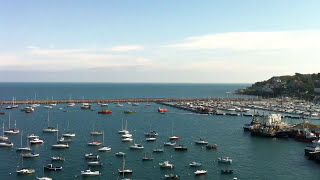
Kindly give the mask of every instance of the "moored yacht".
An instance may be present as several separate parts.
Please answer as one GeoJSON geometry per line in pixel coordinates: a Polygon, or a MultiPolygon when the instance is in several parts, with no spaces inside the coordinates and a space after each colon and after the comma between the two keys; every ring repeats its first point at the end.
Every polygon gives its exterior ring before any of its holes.
{"type": "Polygon", "coordinates": [[[196,175],[207,174],[207,170],[198,170],[193,173],[196,175]]]}
{"type": "Polygon", "coordinates": [[[174,167],[174,165],[169,163],[169,161],[164,161],[163,163],[159,163],[159,166],[162,168],[169,168],[173,169],[174,167]]]}
{"type": "Polygon", "coordinates": [[[232,159],[228,157],[220,157],[219,159],[218,157],[218,162],[223,163],[232,163],[232,159]]]}
{"type": "Polygon", "coordinates": [[[45,141],[38,139],[40,138],[35,138],[29,141],[31,142],[29,143],[34,144],[43,144],[44,142],[45,141]]]}
{"type": "Polygon", "coordinates": [[[91,171],[89,168],[88,170],[82,171],[81,170],[81,175],[84,176],[98,176],[102,174],[98,171],[91,171]]]}
{"type": "Polygon", "coordinates": [[[130,146],[130,149],[144,149],[144,147],[140,144],[134,144],[130,146]]]}
{"type": "Polygon", "coordinates": [[[195,140],[195,144],[203,145],[208,144],[208,141],[202,140],[204,139],[200,139],[196,141],[195,140]]]}

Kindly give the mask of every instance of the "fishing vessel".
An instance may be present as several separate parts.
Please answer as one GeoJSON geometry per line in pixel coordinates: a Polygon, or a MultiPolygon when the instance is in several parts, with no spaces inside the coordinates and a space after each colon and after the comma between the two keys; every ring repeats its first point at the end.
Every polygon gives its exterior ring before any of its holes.
{"type": "Polygon", "coordinates": [[[164,108],[162,110],[159,106],[158,111],[159,113],[163,113],[168,112],[168,110],[164,108]]]}
{"type": "Polygon", "coordinates": [[[9,113],[9,129],[4,131],[4,134],[18,134],[19,133],[19,129],[16,128],[16,127],[16,120],[14,125],[15,127],[15,128],[10,128],[10,118],[11,120],[10,115],[12,113],[9,113]]]}
{"type": "Polygon", "coordinates": [[[296,136],[295,135],[295,139],[296,141],[307,142],[311,142],[315,140],[318,140],[318,137],[313,133],[306,129],[305,130],[301,132],[300,130],[296,136]]]}
{"type": "Polygon", "coordinates": [[[232,163],[232,159],[228,157],[220,157],[219,159],[218,157],[218,162],[223,163],[232,163]]]}
{"type": "Polygon", "coordinates": [[[196,175],[198,175],[207,174],[207,170],[198,170],[193,173],[196,175]]]}
{"type": "Polygon", "coordinates": [[[136,113],[136,111],[130,110],[126,110],[123,112],[127,114],[136,113]]]}
{"type": "Polygon", "coordinates": [[[49,164],[43,167],[44,169],[45,170],[56,171],[60,171],[63,169],[61,168],[63,167],[59,166],[54,167],[53,164],[49,164]]]}
{"type": "Polygon", "coordinates": [[[49,110],[48,112],[48,116],[47,121],[48,127],[44,129],[43,128],[43,132],[48,133],[58,132],[58,128],[50,127],[50,123],[49,110]]]}
{"type": "Polygon", "coordinates": [[[103,152],[107,151],[111,151],[111,148],[107,146],[105,146],[104,141],[104,130],[103,132],[103,147],[99,148],[98,151],[103,152]]]}
{"type": "Polygon", "coordinates": [[[173,169],[174,167],[174,165],[169,163],[169,161],[164,161],[163,163],[159,163],[160,168],[168,168],[173,169]]]}
{"type": "Polygon", "coordinates": [[[113,111],[109,110],[102,109],[102,110],[97,113],[100,114],[111,114],[112,112],[113,111]]]}
{"type": "Polygon", "coordinates": [[[81,175],[84,176],[98,176],[102,174],[98,171],[91,171],[89,168],[88,170],[82,171],[81,170],[81,175]]]}

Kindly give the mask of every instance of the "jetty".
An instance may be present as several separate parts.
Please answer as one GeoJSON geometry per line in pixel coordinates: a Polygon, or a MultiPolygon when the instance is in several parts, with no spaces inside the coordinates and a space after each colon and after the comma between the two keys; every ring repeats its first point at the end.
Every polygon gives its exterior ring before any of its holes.
{"type": "MultiPolygon", "coordinates": [[[[68,99],[48,100],[17,100],[13,103],[18,104],[31,104],[29,103],[38,104],[43,104],[62,103],[100,103],[121,102],[185,102],[206,101],[215,101],[219,102],[224,101],[259,101],[263,99],[259,98],[126,98],[124,99],[71,99],[73,100],[68,99]]],[[[12,104],[12,100],[2,100],[1,99],[0,104],[12,104]]]]}

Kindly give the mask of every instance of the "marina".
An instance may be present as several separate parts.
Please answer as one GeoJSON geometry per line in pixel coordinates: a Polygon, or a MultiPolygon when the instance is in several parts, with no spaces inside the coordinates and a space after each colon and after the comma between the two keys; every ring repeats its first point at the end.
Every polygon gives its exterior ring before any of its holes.
{"type": "MultiPolygon", "coordinates": [[[[238,106],[229,108],[236,111],[237,107],[251,109],[247,111],[238,113],[248,114],[237,116],[219,115],[219,113],[230,112],[222,108],[210,107],[218,113],[200,113],[174,106],[179,103],[181,104],[188,103],[194,107],[217,102],[212,100],[173,102],[139,102],[138,106],[125,102],[121,102],[122,106],[118,107],[118,103],[109,103],[108,108],[113,113],[105,116],[97,113],[102,110],[101,103],[90,103],[90,110],[82,109],[82,103],[76,103],[71,107],[66,103],[57,103],[54,107],[47,109],[43,103],[34,108],[34,113],[25,113],[19,110],[26,105],[21,104],[19,108],[7,109],[3,105],[1,110],[5,113],[1,118],[4,127],[8,127],[9,113],[11,121],[15,121],[20,131],[19,135],[7,135],[13,147],[1,147],[0,159],[9,161],[6,172],[0,174],[11,179],[45,177],[56,179],[69,179],[80,178],[86,175],[96,176],[113,180],[124,176],[122,170],[132,170],[133,174],[124,172],[126,178],[137,179],[146,179],[150,176],[154,177],[174,179],[195,179],[199,178],[210,179],[254,179],[266,175],[265,170],[275,171],[278,175],[288,172],[285,179],[290,179],[303,172],[306,177],[310,175],[317,176],[317,148],[310,148],[307,156],[304,149],[312,143],[301,142],[291,138],[263,138],[251,135],[250,128],[254,113],[259,113],[261,119],[263,114],[267,115],[271,112],[276,114],[280,112],[264,110],[264,108],[246,107],[251,104],[260,103],[269,103],[275,99],[251,101],[253,100],[222,99],[215,104],[239,104],[238,106]],[[22,159],[15,149],[26,144],[25,139],[29,139],[31,151],[36,153],[34,158],[24,158],[24,167],[36,170],[30,176],[16,176],[16,164],[22,159]],[[278,165],[279,169],[275,170],[268,164],[278,164],[291,163],[291,166],[278,165]],[[56,132],[46,133],[42,131],[49,126],[53,126],[56,132]],[[57,143],[62,135],[71,141],[57,143]],[[249,132],[243,129],[244,124],[248,124],[249,132]],[[99,142],[96,146],[88,146],[88,143],[99,142]],[[44,165],[52,169],[43,172],[44,165]],[[159,108],[168,110],[165,112],[158,112],[159,108]],[[128,109],[136,113],[124,113],[128,109]],[[69,165],[76,163],[75,169],[69,165]],[[48,110],[49,112],[49,125],[48,122],[48,110]],[[15,157],[7,159],[8,156],[15,157]],[[33,126],[34,122],[38,126],[33,126]],[[132,139],[128,141],[123,139],[132,139]],[[57,147],[51,148],[52,145],[57,147]],[[121,158],[125,157],[125,161],[121,158]]],[[[291,124],[300,124],[304,119],[288,119],[283,117],[287,114],[281,114],[282,121],[291,124]]],[[[309,122],[320,124],[315,118],[309,122]]],[[[30,152],[27,156],[33,156],[30,152]]]]}

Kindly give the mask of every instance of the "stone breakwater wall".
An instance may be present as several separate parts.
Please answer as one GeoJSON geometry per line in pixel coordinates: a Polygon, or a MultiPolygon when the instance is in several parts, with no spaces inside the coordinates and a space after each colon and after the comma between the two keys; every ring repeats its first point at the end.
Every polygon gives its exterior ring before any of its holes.
{"type": "MultiPolygon", "coordinates": [[[[21,100],[17,100],[16,99],[15,104],[26,104],[30,103],[35,104],[42,104],[63,103],[100,103],[121,102],[178,102],[199,101],[254,101],[261,100],[263,99],[255,98],[127,98],[125,99],[83,99],[63,100],[37,100],[33,101],[21,100]]],[[[1,102],[0,100],[0,104],[12,104],[12,100],[2,100],[1,102]]]]}

